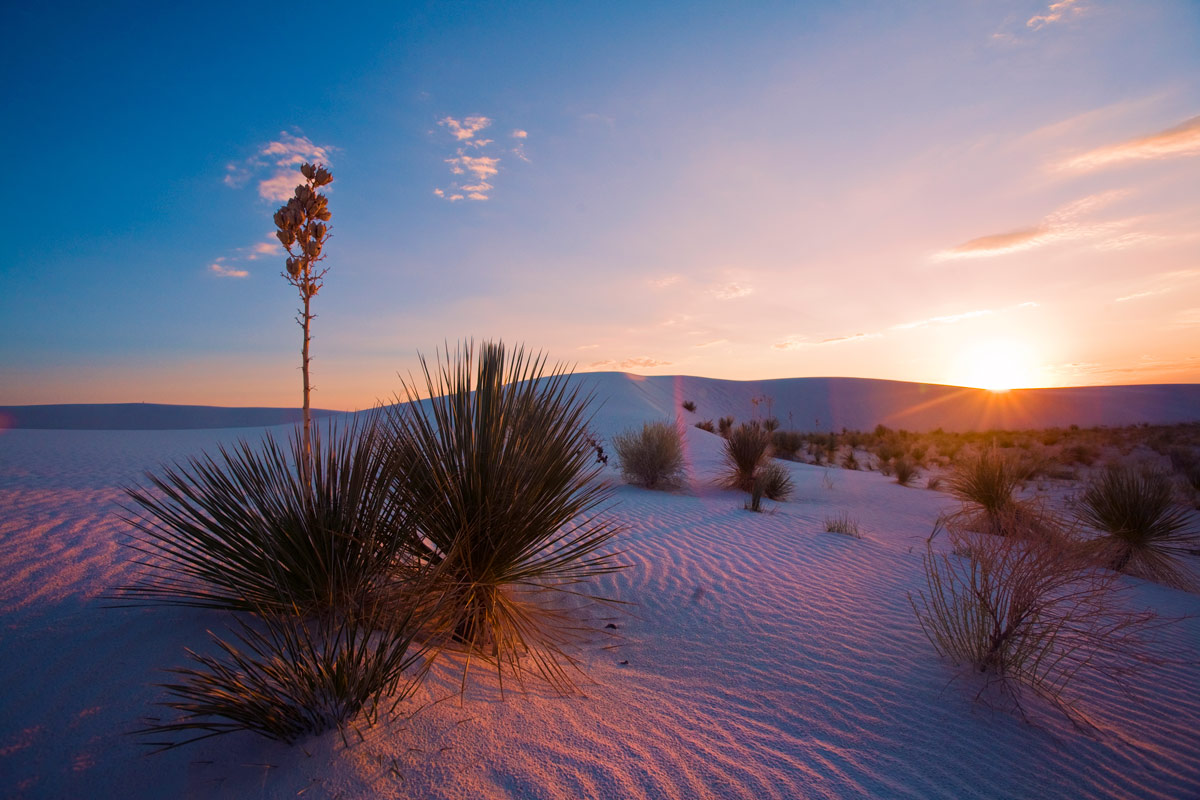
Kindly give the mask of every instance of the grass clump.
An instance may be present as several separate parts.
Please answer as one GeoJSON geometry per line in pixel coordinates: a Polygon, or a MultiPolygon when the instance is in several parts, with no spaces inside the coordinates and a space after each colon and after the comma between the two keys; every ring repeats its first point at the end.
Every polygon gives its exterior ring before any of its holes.
{"type": "Polygon", "coordinates": [[[909,486],[918,475],[918,471],[916,465],[907,458],[901,457],[895,461],[893,467],[896,477],[896,482],[903,486],[909,486]]]}
{"type": "Polygon", "coordinates": [[[743,423],[731,429],[724,443],[724,458],[726,469],[723,480],[727,487],[749,492],[753,489],[757,473],[770,457],[770,434],[759,426],[743,423]]]}
{"type": "Polygon", "coordinates": [[[293,434],[285,447],[268,434],[259,448],[243,440],[232,451],[221,447],[219,459],[205,455],[148,477],[152,488],[131,488],[126,491],[133,503],[124,519],[139,532],[131,546],[141,554],[142,579],[118,588],[110,599],[256,611],[310,611],[353,607],[391,580],[393,566],[407,532],[405,519],[388,500],[389,481],[376,417],[369,415],[357,421],[327,427],[324,437],[314,425],[311,460],[305,458],[303,437],[293,434]]]}
{"type": "Polygon", "coordinates": [[[306,617],[269,611],[250,619],[238,618],[229,639],[209,633],[220,655],[209,655],[187,650],[193,666],[170,669],[177,682],[162,684],[171,697],[160,705],[182,714],[172,721],[155,720],[139,732],[151,746],[169,749],[217,735],[247,731],[290,744],[335,728],[342,732],[357,719],[373,725],[381,709],[389,710],[409,695],[423,673],[425,648],[413,642],[419,628],[411,614],[397,616],[392,609],[379,606],[354,615],[306,617]]]}
{"type": "Polygon", "coordinates": [[[689,412],[695,412],[697,408],[695,402],[688,400],[686,400],[681,403],[683,409],[689,412]]]}
{"type": "Polygon", "coordinates": [[[848,512],[842,512],[833,516],[824,518],[824,530],[827,532],[851,536],[852,538],[861,539],[863,535],[858,521],[850,516],[848,512]]]}
{"type": "Polygon", "coordinates": [[[1172,484],[1169,477],[1161,472],[1110,466],[1090,481],[1081,498],[1078,515],[1082,522],[1100,532],[1102,536],[1092,544],[1103,564],[1114,570],[1184,589],[1196,589],[1196,582],[1179,559],[1187,551],[1200,546],[1200,535],[1189,526],[1190,511],[1174,503],[1172,484]]]}
{"type": "Polygon", "coordinates": [[[406,381],[401,386],[407,403],[388,407],[386,447],[391,457],[393,500],[413,525],[416,535],[406,538],[409,560],[437,568],[431,591],[446,602],[436,625],[468,650],[463,673],[464,686],[473,656],[491,658],[503,686],[503,673],[538,675],[563,694],[576,690],[570,671],[576,664],[568,649],[580,632],[574,616],[580,604],[602,599],[583,585],[590,579],[621,568],[607,547],[621,528],[601,513],[613,490],[593,480],[599,470],[585,437],[589,399],[568,383],[569,374],[557,368],[547,371],[545,357],[508,349],[501,343],[485,342],[477,351],[469,343],[432,369],[422,357],[423,387],[406,381]]]}
{"type": "Polygon", "coordinates": [[[703,420],[695,423],[696,428],[712,433],[716,432],[715,426],[712,420],[703,420]]]}
{"type": "Polygon", "coordinates": [[[1142,633],[1156,620],[1153,612],[1129,612],[1120,601],[1115,573],[1097,568],[1094,562],[1061,537],[1046,537],[1019,516],[1007,521],[1008,530],[1026,526],[1022,534],[1003,537],[974,532],[954,523],[946,528],[953,552],[940,554],[929,548],[924,557],[926,589],[909,596],[921,628],[941,656],[987,678],[980,694],[993,685],[1024,714],[1021,691],[1026,688],[1052,703],[1079,724],[1082,719],[1062,692],[1080,671],[1092,670],[1119,680],[1150,659],[1142,633]]]}
{"type": "Polygon", "coordinates": [[[623,477],[630,483],[652,489],[671,488],[679,485],[683,478],[684,470],[684,458],[681,433],[676,425],[670,422],[645,422],[640,431],[630,430],[613,437],[613,446],[618,456],[623,477]]]}
{"type": "Polygon", "coordinates": [[[947,482],[949,490],[964,506],[955,516],[956,520],[975,530],[1003,535],[1012,523],[1020,519],[1033,520],[1039,515],[1014,495],[1022,485],[1025,477],[1015,459],[993,446],[956,462],[947,482]]]}
{"type": "Polygon", "coordinates": [[[798,452],[804,444],[803,436],[798,432],[789,430],[773,430],[771,434],[771,443],[776,457],[796,461],[798,452]]]}

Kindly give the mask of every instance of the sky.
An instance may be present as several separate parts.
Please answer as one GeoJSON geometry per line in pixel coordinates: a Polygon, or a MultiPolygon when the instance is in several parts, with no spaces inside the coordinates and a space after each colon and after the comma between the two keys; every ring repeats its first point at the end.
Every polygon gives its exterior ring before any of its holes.
{"type": "Polygon", "coordinates": [[[574,369],[744,379],[845,375],[995,388],[1200,381],[1200,7],[1196,0],[943,0],[936,2],[603,3],[25,4],[6,10],[6,47],[0,54],[0,136],[8,196],[0,264],[0,404],[138,402],[298,407],[301,393],[299,295],[286,281],[271,216],[291,192],[304,160],[326,164],[332,173],[325,287],[313,302],[313,406],[356,410],[393,397],[418,357],[472,338],[520,343],[574,369]]]}

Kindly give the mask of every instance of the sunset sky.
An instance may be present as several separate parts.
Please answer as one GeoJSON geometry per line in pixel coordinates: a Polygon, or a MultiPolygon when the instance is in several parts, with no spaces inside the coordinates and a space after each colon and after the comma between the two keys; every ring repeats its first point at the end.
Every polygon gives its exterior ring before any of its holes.
{"type": "Polygon", "coordinates": [[[1001,387],[1200,382],[1200,4],[1192,0],[949,0],[938,2],[275,4],[248,11],[244,4],[22,4],[6,9],[0,137],[8,188],[0,266],[0,403],[141,402],[292,406],[300,404],[298,296],[280,275],[284,260],[270,220],[308,158],[333,171],[327,286],[314,302],[314,407],[357,409],[392,395],[416,355],[468,337],[522,342],[581,369],[742,379],[841,375],[1001,387]]]}

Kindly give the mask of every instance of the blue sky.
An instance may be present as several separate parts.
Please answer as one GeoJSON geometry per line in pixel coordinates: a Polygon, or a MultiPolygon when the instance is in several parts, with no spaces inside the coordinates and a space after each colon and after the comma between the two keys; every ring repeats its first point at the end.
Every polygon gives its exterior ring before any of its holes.
{"type": "Polygon", "coordinates": [[[11,10],[0,108],[10,199],[0,273],[0,404],[145,401],[234,405],[298,405],[300,332],[270,220],[300,159],[323,160],[334,175],[327,285],[315,302],[314,406],[355,409],[392,395],[417,353],[469,336],[522,341],[578,368],[749,379],[839,374],[997,387],[1199,381],[1200,369],[1200,5],[1186,0],[947,2],[672,4],[625,3],[221,5],[29,5],[11,10]]]}

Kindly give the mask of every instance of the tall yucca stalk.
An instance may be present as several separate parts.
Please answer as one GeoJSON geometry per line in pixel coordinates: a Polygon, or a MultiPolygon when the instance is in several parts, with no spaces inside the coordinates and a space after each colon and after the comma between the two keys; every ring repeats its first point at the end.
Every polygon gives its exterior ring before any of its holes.
{"type": "Polygon", "coordinates": [[[402,381],[403,398],[388,413],[394,499],[417,533],[407,540],[413,560],[438,566],[437,587],[455,613],[442,616],[442,626],[473,652],[493,655],[502,682],[505,667],[518,677],[531,670],[565,693],[575,688],[568,669],[576,663],[566,650],[578,628],[564,602],[600,599],[582,583],[620,568],[606,546],[620,527],[599,513],[612,491],[592,481],[599,470],[586,432],[588,398],[569,385],[569,375],[556,368],[547,373],[544,355],[527,355],[520,346],[508,352],[502,343],[484,342],[476,356],[473,345],[465,344],[433,368],[421,357],[424,393],[415,382],[402,381]]]}
{"type": "Polygon", "coordinates": [[[1200,535],[1189,527],[1189,510],[1175,503],[1170,478],[1161,472],[1110,466],[1089,483],[1082,497],[1078,513],[1080,520],[1104,534],[1094,545],[1104,564],[1112,569],[1185,589],[1196,589],[1196,581],[1179,559],[1188,550],[1200,545],[1200,535]]]}
{"type": "Polygon", "coordinates": [[[352,606],[390,580],[405,534],[404,518],[389,501],[387,467],[381,452],[378,420],[371,416],[339,426],[330,422],[325,439],[316,430],[313,454],[306,457],[304,438],[293,435],[285,448],[268,434],[259,449],[243,440],[232,450],[221,447],[219,460],[207,455],[148,476],[152,488],[133,488],[126,490],[133,503],[125,519],[140,533],[131,546],[142,553],[143,578],[115,590],[114,599],[242,610],[286,610],[298,605],[302,611],[352,606]]]}

